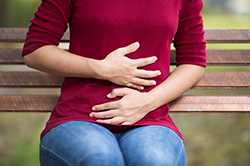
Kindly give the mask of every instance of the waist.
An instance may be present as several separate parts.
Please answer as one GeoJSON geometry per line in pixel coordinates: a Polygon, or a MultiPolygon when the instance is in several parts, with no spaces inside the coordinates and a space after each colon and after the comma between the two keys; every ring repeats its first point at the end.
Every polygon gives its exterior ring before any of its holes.
{"type": "MultiPolygon", "coordinates": [[[[118,88],[127,87],[122,85],[118,85],[110,81],[91,78],[66,77],[65,77],[61,87],[61,92],[60,96],[59,101],[70,101],[74,103],[79,102],[85,102],[85,104],[91,104],[91,105],[110,101],[115,100],[117,100],[117,98],[108,98],[106,95],[112,91],[113,89],[118,88]]],[[[164,79],[160,77],[154,77],[156,78],[152,78],[158,83],[156,85],[146,86],[145,85],[143,90],[137,90],[143,92],[147,92],[149,91],[162,82],[164,79]]]]}
{"type": "MultiPolygon", "coordinates": [[[[92,110],[91,111],[92,106],[109,102],[117,100],[121,97],[112,98],[108,98],[107,95],[109,93],[114,89],[119,87],[123,87],[125,86],[118,85],[109,81],[104,80],[100,80],[88,78],[89,79],[74,78],[66,77],[63,82],[61,89],[61,93],[59,97],[55,106],[55,111],[58,115],[65,116],[79,114],[79,115],[86,114],[84,115],[89,114],[92,110]]],[[[160,115],[164,116],[168,108],[165,107],[168,105],[164,105],[155,110],[148,114],[150,116],[158,117],[160,115]]],[[[145,87],[146,88],[141,91],[148,91],[158,85],[153,85],[155,86],[151,86],[145,87]]]]}

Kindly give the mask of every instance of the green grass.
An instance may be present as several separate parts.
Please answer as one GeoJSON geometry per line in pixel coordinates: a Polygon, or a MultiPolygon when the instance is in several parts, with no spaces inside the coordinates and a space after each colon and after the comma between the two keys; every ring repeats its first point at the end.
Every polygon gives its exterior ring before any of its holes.
{"type": "Polygon", "coordinates": [[[208,47],[206,48],[211,49],[217,49],[222,50],[223,48],[223,50],[238,49],[250,50],[250,45],[249,43],[239,44],[231,43],[233,44],[207,44],[208,47]]]}
{"type": "Polygon", "coordinates": [[[13,152],[12,157],[7,160],[7,165],[14,166],[14,165],[23,166],[38,166],[39,164],[39,140],[35,135],[31,137],[19,140],[16,144],[16,151],[13,152]]]}
{"type": "Polygon", "coordinates": [[[237,29],[249,29],[250,27],[250,15],[248,14],[242,15],[218,14],[213,14],[209,13],[209,15],[205,14],[204,15],[205,27],[211,29],[222,29],[226,28],[237,29]]]}

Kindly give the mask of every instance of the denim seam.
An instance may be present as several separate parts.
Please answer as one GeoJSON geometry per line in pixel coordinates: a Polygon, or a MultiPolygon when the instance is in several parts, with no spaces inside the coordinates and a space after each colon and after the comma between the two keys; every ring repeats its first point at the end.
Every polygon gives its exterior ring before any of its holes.
{"type": "Polygon", "coordinates": [[[70,164],[64,159],[59,155],[53,151],[47,148],[43,145],[41,143],[41,147],[45,149],[47,151],[51,153],[60,159],[68,165],[71,166],[71,164],[70,164]]]}

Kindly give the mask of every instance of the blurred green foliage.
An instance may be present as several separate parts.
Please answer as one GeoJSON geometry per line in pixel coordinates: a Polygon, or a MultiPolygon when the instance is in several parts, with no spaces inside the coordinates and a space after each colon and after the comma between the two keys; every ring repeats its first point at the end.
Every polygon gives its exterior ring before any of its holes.
{"type": "Polygon", "coordinates": [[[26,27],[29,23],[30,19],[33,17],[33,13],[36,9],[40,2],[39,0],[1,0],[0,2],[0,20],[0,27],[26,27]],[[1,17],[2,14],[3,17],[1,17]]]}

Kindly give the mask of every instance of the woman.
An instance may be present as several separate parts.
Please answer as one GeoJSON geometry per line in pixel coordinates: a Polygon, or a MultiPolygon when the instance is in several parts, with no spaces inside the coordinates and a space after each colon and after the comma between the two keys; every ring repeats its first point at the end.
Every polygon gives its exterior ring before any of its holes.
{"type": "Polygon", "coordinates": [[[183,136],[168,114],[169,110],[168,103],[181,95],[190,88],[203,76],[206,65],[206,41],[204,37],[203,19],[201,14],[202,6],[202,0],[177,0],[173,1],[165,0],[109,0],[105,1],[99,0],[42,0],[29,27],[22,54],[27,65],[42,71],[63,76],[64,80],[61,89],[61,93],[44,129],[41,134],[40,149],[40,164],[48,166],[81,166],[113,166],[135,166],[139,165],[162,166],[181,166],[186,165],[186,156],[183,136]],[[69,51],[56,47],[68,26],[70,30],[70,40],[69,51]],[[176,63],[177,67],[171,75],[169,74],[170,56],[170,46],[173,39],[176,50],[176,63]]]}

